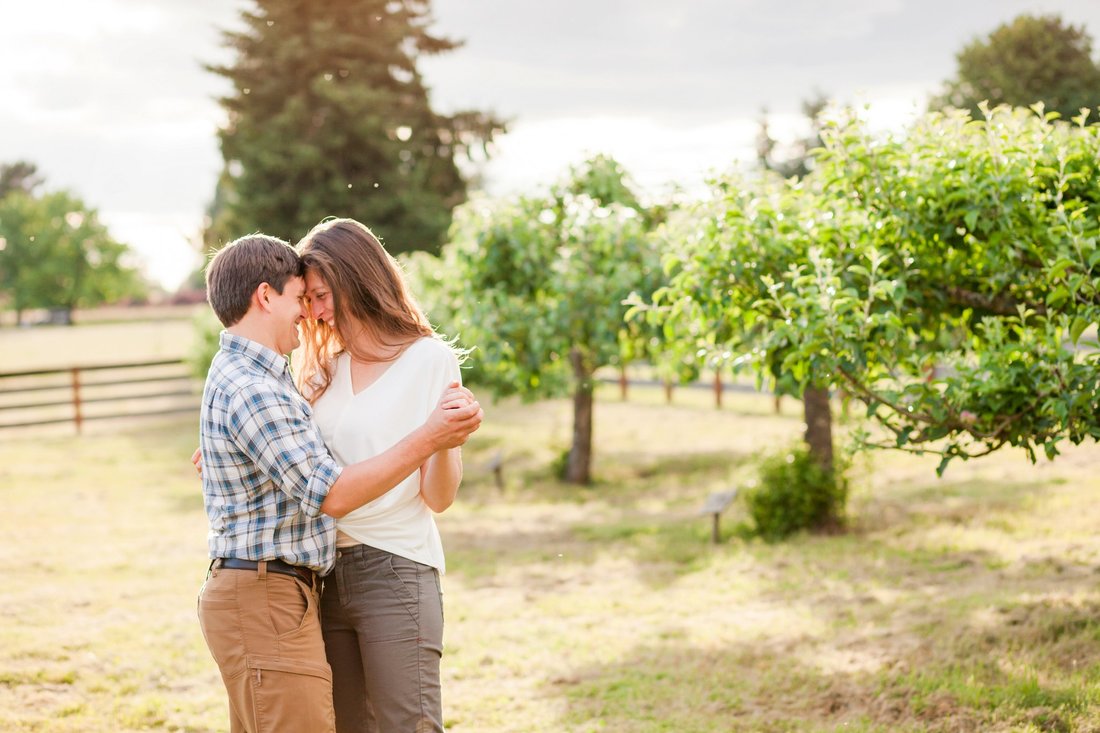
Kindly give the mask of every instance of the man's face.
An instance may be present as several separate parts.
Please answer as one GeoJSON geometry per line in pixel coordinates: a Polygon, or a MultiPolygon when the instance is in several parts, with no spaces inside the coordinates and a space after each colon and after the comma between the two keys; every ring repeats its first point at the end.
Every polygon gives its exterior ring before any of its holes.
{"type": "Polygon", "coordinates": [[[307,314],[305,304],[305,288],[303,278],[295,277],[287,281],[282,294],[277,293],[272,287],[269,293],[271,311],[277,322],[277,331],[276,340],[279,354],[288,354],[298,347],[300,343],[298,324],[307,314]]]}

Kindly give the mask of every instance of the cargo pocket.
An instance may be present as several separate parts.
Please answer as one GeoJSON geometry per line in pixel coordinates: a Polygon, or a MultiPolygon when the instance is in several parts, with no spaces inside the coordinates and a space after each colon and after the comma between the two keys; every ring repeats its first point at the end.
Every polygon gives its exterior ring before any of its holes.
{"type": "Polygon", "coordinates": [[[300,731],[331,730],[334,719],[332,700],[332,674],[329,664],[289,659],[249,656],[247,660],[247,679],[252,691],[252,699],[255,727],[261,730],[289,730],[300,731]]]}

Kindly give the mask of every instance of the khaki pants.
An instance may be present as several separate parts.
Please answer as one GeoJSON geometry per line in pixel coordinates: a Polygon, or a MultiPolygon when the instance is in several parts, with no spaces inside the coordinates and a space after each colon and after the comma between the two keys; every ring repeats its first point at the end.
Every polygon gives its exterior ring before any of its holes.
{"type": "Polygon", "coordinates": [[[318,589],[309,587],[297,578],[267,571],[265,562],[256,570],[213,569],[199,595],[198,614],[204,638],[219,668],[228,694],[231,733],[323,733],[335,731],[330,668],[326,660],[318,613],[318,589]]]}

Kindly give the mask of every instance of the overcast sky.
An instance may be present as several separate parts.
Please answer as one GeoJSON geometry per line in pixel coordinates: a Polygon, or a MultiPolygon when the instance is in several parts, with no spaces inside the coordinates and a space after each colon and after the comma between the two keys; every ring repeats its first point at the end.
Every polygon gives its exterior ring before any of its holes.
{"type": "MultiPolygon", "coordinates": [[[[532,189],[560,177],[569,165],[596,151],[614,153],[644,187],[656,193],[673,181],[692,190],[712,171],[751,159],[760,111],[767,107],[776,136],[797,133],[800,102],[820,90],[844,103],[869,103],[872,120],[885,127],[902,125],[954,71],[954,54],[967,42],[1023,12],[1055,13],[1100,35],[1100,0],[679,0],[558,0],[552,4],[495,0],[435,0],[436,33],[466,41],[462,49],[422,63],[438,109],[484,108],[511,120],[511,132],[499,141],[496,155],[484,171],[490,194],[532,189]]],[[[233,25],[247,0],[40,0],[32,3],[0,2],[0,163],[23,159],[37,163],[50,188],[68,188],[99,210],[116,236],[137,249],[150,275],[171,288],[199,261],[188,241],[198,230],[221,164],[215,133],[222,115],[215,98],[227,89],[225,81],[203,70],[202,63],[230,61],[219,31],[233,25]]]]}

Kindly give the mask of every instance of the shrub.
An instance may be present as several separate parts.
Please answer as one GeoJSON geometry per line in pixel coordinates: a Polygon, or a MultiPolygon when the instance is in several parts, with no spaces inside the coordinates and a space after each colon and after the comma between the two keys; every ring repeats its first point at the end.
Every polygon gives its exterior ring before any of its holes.
{"type": "Polygon", "coordinates": [[[843,525],[848,488],[845,472],[846,466],[838,463],[833,473],[826,471],[812,458],[804,444],[766,456],[761,462],[758,470],[759,482],[745,493],[749,513],[755,525],[756,534],[770,541],[782,539],[799,530],[834,530],[843,525]]]}
{"type": "Polygon", "coordinates": [[[192,321],[195,332],[194,344],[187,358],[188,363],[193,375],[200,380],[205,380],[212,360],[219,348],[220,335],[223,327],[210,309],[203,309],[193,317],[192,321]]]}

